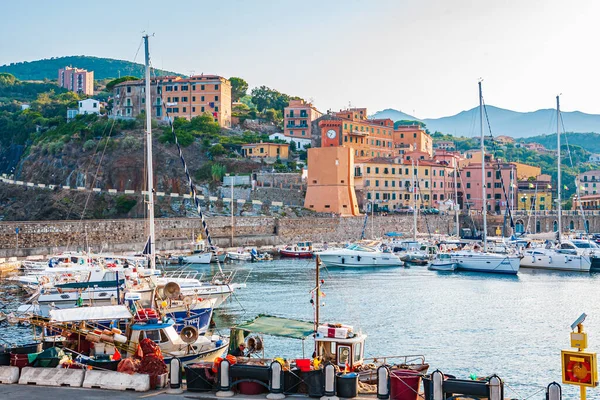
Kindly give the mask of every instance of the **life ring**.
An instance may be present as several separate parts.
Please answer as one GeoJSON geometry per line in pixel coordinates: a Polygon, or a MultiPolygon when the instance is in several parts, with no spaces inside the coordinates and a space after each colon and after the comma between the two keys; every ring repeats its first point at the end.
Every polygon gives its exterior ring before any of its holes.
{"type": "Polygon", "coordinates": [[[585,362],[570,361],[567,365],[567,375],[570,381],[575,382],[582,382],[586,383],[590,382],[591,378],[591,368],[589,363],[584,361],[585,362]]]}

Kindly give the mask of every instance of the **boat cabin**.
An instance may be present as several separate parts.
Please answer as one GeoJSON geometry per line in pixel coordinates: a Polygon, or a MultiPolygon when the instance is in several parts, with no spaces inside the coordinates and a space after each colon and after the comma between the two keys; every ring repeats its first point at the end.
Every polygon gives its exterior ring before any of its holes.
{"type": "Polygon", "coordinates": [[[315,340],[317,348],[317,355],[321,357],[324,362],[331,362],[343,369],[347,366],[351,369],[355,367],[363,364],[364,358],[364,349],[365,341],[367,336],[363,334],[356,334],[351,337],[344,338],[328,337],[319,332],[315,340]]]}

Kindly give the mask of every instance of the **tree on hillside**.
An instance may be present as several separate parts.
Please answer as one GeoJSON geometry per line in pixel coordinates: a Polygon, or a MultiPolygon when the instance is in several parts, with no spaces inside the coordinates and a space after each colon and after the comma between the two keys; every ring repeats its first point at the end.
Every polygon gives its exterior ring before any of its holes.
{"type": "Polygon", "coordinates": [[[17,80],[12,74],[8,73],[0,73],[0,85],[8,86],[10,85],[14,85],[17,81],[17,80]]]}
{"type": "Polygon", "coordinates": [[[424,129],[426,128],[426,124],[420,121],[412,120],[399,120],[394,123],[394,127],[395,129],[399,127],[400,126],[405,126],[418,125],[422,127],[424,129]]]}
{"type": "Polygon", "coordinates": [[[231,77],[229,80],[232,87],[231,91],[232,101],[236,102],[246,95],[248,88],[248,83],[244,79],[237,77],[231,77]]]}
{"type": "Polygon", "coordinates": [[[271,89],[265,86],[262,86],[255,88],[251,91],[252,97],[252,101],[256,106],[258,110],[262,112],[267,109],[270,108],[283,112],[284,108],[288,106],[290,99],[300,99],[297,97],[290,97],[289,95],[278,92],[277,90],[271,89]]]}
{"type": "Polygon", "coordinates": [[[112,80],[106,84],[106,90],[108,91],[112,91],[115,85],[127,81],[141,80],[140,79],[134,76],[125,76],[123,77],[112,80]]]}

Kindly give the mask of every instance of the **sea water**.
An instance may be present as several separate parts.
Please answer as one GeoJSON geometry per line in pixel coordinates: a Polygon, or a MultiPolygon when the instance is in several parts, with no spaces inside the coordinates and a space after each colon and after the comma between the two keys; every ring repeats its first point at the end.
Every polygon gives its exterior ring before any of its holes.
{"type": "MultiPolygon", "coordinates": [[[[496,374],[505,381],[505,397],[523,399],[533,395],[532,399],[544,399],[543,390],[551,381],[561,382],[560,349],[569,349],[570,324],[583,312],[589,314],[584,326],[589,335],[589,351],[600,350],[600,275],[522,270],[515,276],[488,274],[435,272],[417,266],[408,268],[388,268],[361,270],[321,270],[323,296],[320,300],[321,321],[347,324],[368,335],[365,350],[365,357],[411,355],[424,354],[431,371],[438,369],[445,373],[468,379],[470,375],[485,376],[496,374]]],[[[238,269],[238,280],[246,280],[246,287],[239,290],[216,312],[215,319],[222,333],[228,333],[228,327],[263,314],[313,321],[315,309],[311,303],[311,291],[315,286],[315,260],[282,259],[263,263],[235,263],[224,265],[225,270],[238,269]]],[[[315,346],[311,339],[304,341],[264,336],[265,356],[290,358],[310,357],[315,346]]],[[[31,330],[27,328],[10,326],[4,323],[0,327],[0,336],[3,340],[25,342],[31,330]]],[[[8,310],[19,304],[16,294],[3,293],[8,310]]],[[[579,394],[579,388],[563,385],[564,398],[573,398],[579,394]]],[[[588,389],[588,399],[600,399],[600,389],[588,389]]],[[[195,268],[209,275],[216,271],[216,266],[195,268]]]]}

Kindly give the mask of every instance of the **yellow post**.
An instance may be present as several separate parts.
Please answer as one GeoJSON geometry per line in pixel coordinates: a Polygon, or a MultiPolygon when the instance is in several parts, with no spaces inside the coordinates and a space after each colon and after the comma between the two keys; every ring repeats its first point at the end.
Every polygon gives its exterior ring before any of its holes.
{"type": "MultiPolygon", "coordinates": [[[[580,386],[580,400],[586,400],[587,390],[588,389],[584,386],[580,386]]],[[[583,333],[583,324],[581,323],[577,325],[577,329],[578,333],[583,333]]],[[[578,351],[581,352],[586,348],[582,346],[578,348],[578,351]]],[[[584,346],[587,346],[587,340],[585,340],[585,344],[584,346]]]]}

